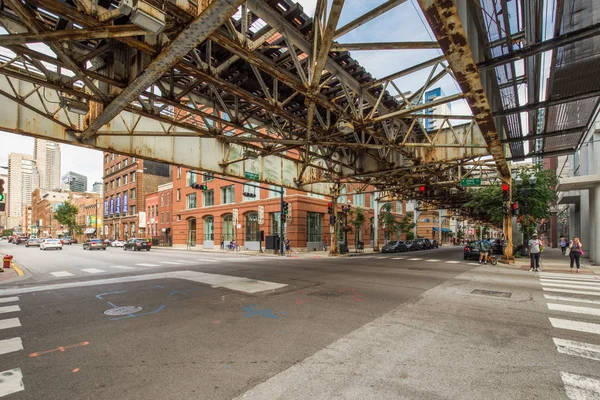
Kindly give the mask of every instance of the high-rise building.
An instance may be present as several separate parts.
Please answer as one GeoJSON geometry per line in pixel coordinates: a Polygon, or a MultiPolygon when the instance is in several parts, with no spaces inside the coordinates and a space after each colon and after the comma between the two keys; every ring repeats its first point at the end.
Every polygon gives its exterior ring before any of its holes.
{"type": "Polygon", "coordinates": [[[87,177],[83,175],[77,173],[70,171],[62,176],[63,188],[75,192],[83,192],[87,191],[87,177]]]}
{"type": "Polygon", "coordinates": [[[57,190],[61,188],[61,183],[60,179],[61,175],[61,157],[60,146],[58,143],[41,139],[35,139],[34,146],[34,153],[33,158],[35,162],[39,181],[35,186],[47,190],[57,190]]]}
{"type": "Polygon", "coordinates": [[[95,182],[93,185],[93,187],[92,192],[100,194],[101,198],[103,194],[103,182],[95,182]]]}
{"type": "Polygon", "coordinates": [[[7,211],[7,224],[9,228],[13,228],[17,226],[21,225],[23,216],[24,207],[31,205],[31,194],[35,187],[34,176],[35,178],[35,170],[33,157],[30,155],[15,153],[10,153],[8,159],[8,165],[9,169],[8,176],[8,183],[6,207],[7,211]]]}
{"type": "MultiPolygon", "coordinates": [[[[423,111],[425,115],[451,115],[451,107],[449,103],[447,103],[428,108],[423,111]]],[[[427,103],[432,101],[438,98],[444,97],[445,95],[441,88],[438,87],[425,92],[424,98],[424,102],[427,103]]],[[[424,126],[427,131],[438,130],[444,121],[443,119],[424,119],[424,126]]]]}
{"type": "MultiPolygon", "coordinates": [[[[7,213],[5,208],[4,211],[0,211],[0,230],[6,228],[7,228],[7,213]]],[[[4,180],[4,187],[5,193],[4,192],[5,196],[8,189],[8,175],[4,174],[5,173],[0,173],[0,180],[4,180]]],[[[2,202],[6,204],[6,199],[2,202]]]]}

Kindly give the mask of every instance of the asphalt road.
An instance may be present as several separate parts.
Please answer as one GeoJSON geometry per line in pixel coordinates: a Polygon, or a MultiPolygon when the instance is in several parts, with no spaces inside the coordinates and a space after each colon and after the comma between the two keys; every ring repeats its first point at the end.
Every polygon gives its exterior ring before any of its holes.
{"type": "Polygon", "coordinates": [[[478,265],[463,261],[460,248],[442,249],[404,254],[335,258],[287,258],[161,250],[133,253],[115,249],[87,253],[76,245],[54,253],[10,245],[0,242],[0,252],[8,250],[33,276],[21,281],[0,285],[0,395],[10,399],[320,399],[518,399],[600,398],[600,281],[594,276],[558,276],[478,265]],[[125,306],[142,307],[141,311],[125,310],[123,315],[105,315],[125,306]],[[60,271],[73,273],[64,277],[51,274],[60,271]]]}

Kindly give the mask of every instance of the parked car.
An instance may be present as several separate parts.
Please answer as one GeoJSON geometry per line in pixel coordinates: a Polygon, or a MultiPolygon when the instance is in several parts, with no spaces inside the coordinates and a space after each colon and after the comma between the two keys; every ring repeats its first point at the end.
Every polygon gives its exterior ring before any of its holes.
{"type": "Polygon", "coordinates": [[[94,249],[101,250],[99,249],[106,250],[107,245],[100,239],[89,239],[84,242],[83,246],[83,250],[92,250],[94,249]]]}
{"type": "Polygon", "coordinates": [[[118,239],[115,240],[110,243],[111,248],[112,247],[124,247],[122,246],[126,243],[125,242],[118,239]]]}
{"type": "Polygon", "coordinates": [[[476,241],[470,241],[465,245],[464,250],[464,260],[473,259],[473,258],[478,259],[479,259],[480,253],[479,243],[476,241]]]}
{"type": "Polygon", "coordinates": [[[35,246],[39,247],[41,242],[42,241],[38,238],[29,238],[27,242],[26,243],[26,247],[35,246]]]}
{"type": "Polygon", "coordinates": [[[494,254],[503,254],[504,250],[504,243],[502,239],[495,239],[491,241],[491,253],[494,254]]]}
{"type": "Polygon", "coordinates": [[[382,253],[392,253],[403,252],[407,251],[407,247],[404,241],[391,241],[384,245],[382,249],[382,253]]]}
{"type": "Polygon", "coordinates": [[[439,248],[439,244],[436,239],[432,240],[431,241],[431,248],[435,249],[439,248]]]}
{"type": "Polygon", "coordinates": [[[406,242],[405,240],[405,246],[406,244],[407,251],[413,251],[418,250],[418,245],[414,242],[416,241],[411,240],[407,240],[406,242]]]}
{"type": "Polygon", "coordinates": [[[58,239],[47,238],[43,240],[42,240],[40,244],[40,250],[54,249],[61,250],[63,249],[63,245],[61,241],[58,239]]]}
{"type": "Polygon", "coordinates": [[[149,241],[145,239],[131,238],[126,242],[124,243],[123,248],[124,251],[128,250],[140,251],[143,249],[147,250],[145,251],[150,251],[152,245],[149,241]]]}
{"type": "Polygon", "coordinates": [[[13,238],[13,243],[17,245],[22,244],[22,243],[26,244],[29,238],[26,236],[18,236],[17,238],[16,236],[14,240],[13,238]]]}
{"type": "Polygon", "coordinates": [[[420,238],[415,241],[420,249],[423,250],[430,249],[432,248],[430,240],[426,238],[420,238]]]}
{"type": "Polygon", "coordinates": [[[78,243],[76,239],[71,237],[66,236],[68,237],[64,237],[60,240],[62,240],[63,244],[67,244],[70,245],[78,243]]]}

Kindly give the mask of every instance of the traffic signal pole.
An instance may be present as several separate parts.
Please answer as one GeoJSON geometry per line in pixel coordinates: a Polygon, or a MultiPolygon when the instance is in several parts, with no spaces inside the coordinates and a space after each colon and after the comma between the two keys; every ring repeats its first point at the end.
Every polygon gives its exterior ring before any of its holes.
{"type": "Polygon", "coordinates": [[[506,197],[503,197],[503,207],[506,207],[507,212],[503,212],[503,224],[504,240],[506,244],[504,248],[504,259],[510,262],[513,258],[512,224],[512,211],[510,206],[512,203],[512,186],[510,181],[502,183],[504,193],[505,185],[508,186],[507,195],[506,197]]]}

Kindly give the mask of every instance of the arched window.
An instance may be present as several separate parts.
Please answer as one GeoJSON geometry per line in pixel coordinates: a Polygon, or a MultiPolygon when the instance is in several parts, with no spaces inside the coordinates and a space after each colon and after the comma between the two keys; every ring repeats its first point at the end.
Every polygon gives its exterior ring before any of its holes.
{"type": "Polygon", "coordinates": [[[223,216],[222,221],[222,235],[224,238],[225,243],[229,243],[234,237],[234,235],[233,216],[231,214],[223,216]]]}
{"type": "Polygon", "coordinates": [[[208,216],[204,218],[204,241],[214,241],[214,217],[210,216],[208,216]]]}
{"type": "Polygon", "coordinates": [[[259,236],[258,213],[256,212],[251,212],[246,215],[245,220],[245,241],[260,241],[259,236]]]}

